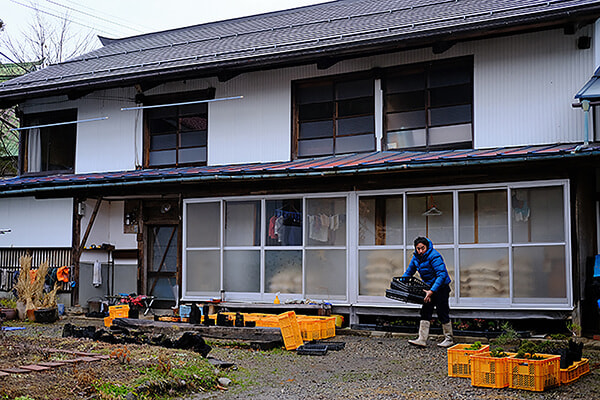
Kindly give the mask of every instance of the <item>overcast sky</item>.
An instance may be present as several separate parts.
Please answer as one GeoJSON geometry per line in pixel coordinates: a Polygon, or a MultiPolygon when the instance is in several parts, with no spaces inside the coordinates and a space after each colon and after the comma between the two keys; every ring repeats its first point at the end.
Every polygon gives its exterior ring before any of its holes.
{"type": "MultiPolygon", "coordinates": [[[[72,21],[71,28],[75,31],[80,30],[87,32],[91,30],[97,35],[114,38],[124,37],[227,19],[325,2],[324,0],[160,0],[0,0],[0,19],[4,21],[5,29],[1,34],[19,39],[30,23],[34,14],[32,5],[37,6],[47,20],[55,20],[66,15],[72,21]]],[[[0,62],[8,61],[0,58],[0,62]]]]}

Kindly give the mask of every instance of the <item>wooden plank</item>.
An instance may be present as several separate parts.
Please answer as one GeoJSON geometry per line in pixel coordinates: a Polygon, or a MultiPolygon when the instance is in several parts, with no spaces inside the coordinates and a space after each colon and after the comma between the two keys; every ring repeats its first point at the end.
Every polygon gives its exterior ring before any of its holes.
{"type": "Polygon", "coordinates": [[[123,318],[117,318],[113,320],[113,325],[130,329],[135,328],[137,329],[157,332],[166,331],[178,331],[176,332],[191,331],[196,332],[204,337],[236,340],[259,341],[282,341],[281,333],[279,328],[253,327],[233,327],[211,326],[198,325],[186,323],[179,323],[123,318]]]}

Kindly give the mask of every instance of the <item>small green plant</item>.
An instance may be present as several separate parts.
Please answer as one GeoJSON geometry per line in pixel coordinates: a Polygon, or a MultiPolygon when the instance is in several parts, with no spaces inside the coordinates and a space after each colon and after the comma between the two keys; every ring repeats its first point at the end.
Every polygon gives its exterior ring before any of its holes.
{"type": "Polygon", "coordinates": [[[470,346],[465,349],[468,350],[477,350],[481,349],[482,345],[483,344],[479,341],[476,341],[470,346]]]}
{"type": "Polygon", "coordinates": [[[504,322],[501,326],[502,333],[493,341],[493,344],[496,345],[502,346],[513,343],[518,341],[519,339],[518,335],[516,331],[509,322],[504,322]]]}
{"type": "Polygon", "coordinates": [[[509,355],[500,347],[496,348],[495,348],[490,351],[490,355],[491,357],[502,358],[506,357],[509,355]]]}
{"type": "Polygon", "coordinates": [[[2,297],[4,298],[0,298],[0,308],[16,308],[16,300],[12,297],[2,297]]]}
{"type": "Polygon", "coordinates": [[[579,336],[579,334],[581,331],[581,326],[577,324],[572,321],[567,321],[566,325],[567,329],[571,332],[573,336],[579,336]]]}

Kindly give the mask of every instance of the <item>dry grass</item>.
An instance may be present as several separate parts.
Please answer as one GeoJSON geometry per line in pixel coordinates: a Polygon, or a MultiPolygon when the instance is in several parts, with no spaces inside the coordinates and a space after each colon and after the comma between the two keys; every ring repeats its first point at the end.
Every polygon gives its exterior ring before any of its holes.
{"type": "Polygon", "coordinates": [[[33,273],[31,268],[32,260],[32,256],[25,256],[20,258],[20,272],[18,280],[15,286],[19,299],[26,303],[26,310],[34,310],[38,308],[51,308],[56,307],[57,299],[57,293],[59,286],[57,283],[51,292],[45,293],[44,291],[45,279],[49,269],[48,261],[43,262],[35,272],[35,279],[30,279],[33,273]]]}

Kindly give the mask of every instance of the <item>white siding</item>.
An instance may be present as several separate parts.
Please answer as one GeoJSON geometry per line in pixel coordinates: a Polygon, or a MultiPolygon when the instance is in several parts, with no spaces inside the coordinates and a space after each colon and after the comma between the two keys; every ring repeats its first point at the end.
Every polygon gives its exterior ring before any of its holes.
{"type": "Polygon", "coordinates": [[[134,170],[136,165],[142,165],[142,131],[143,123],[141,110],[131,111],[121,111],[121,107],[130,107],[135,106],[134,100],[135,92],[134,88],[96,92],[82,99],[79,107],[78,118],[82,120],[106,116],[110,119],[79,124],[77,134],[76,161],[76,173],[86,173],[108,171],[134,170]]]}
{"type": "Polygon", "coordinates": [[[51,199],[39,200],[32,197],[22,197],[20,198],[0,198],[0,229],[11,229],[10,233],[0,234],[0,248],[21,247],[38,248],[71,247],[72,236],[73,199],[51,199]]]}

